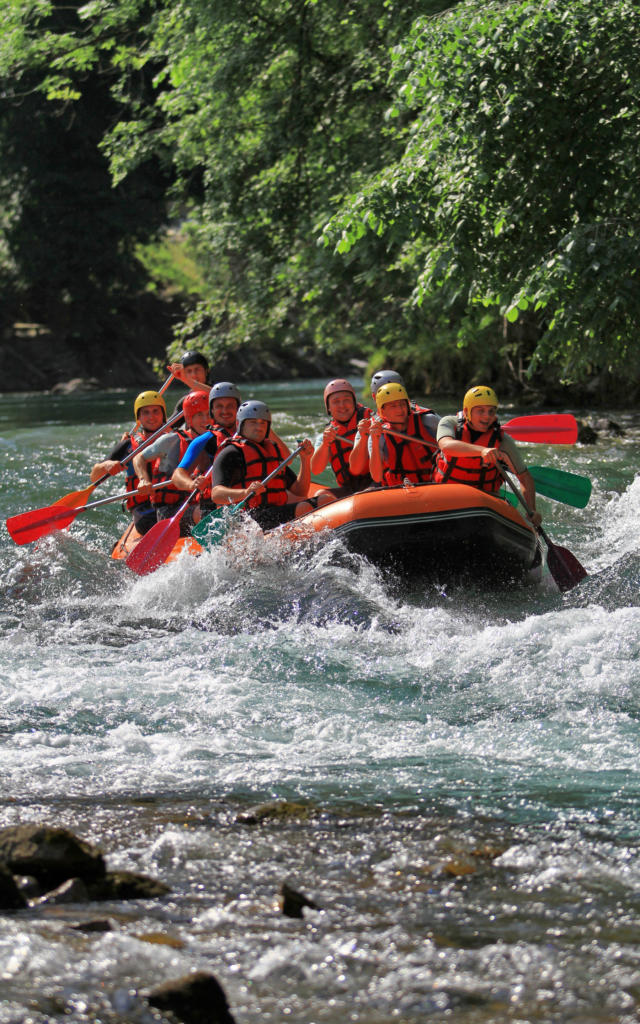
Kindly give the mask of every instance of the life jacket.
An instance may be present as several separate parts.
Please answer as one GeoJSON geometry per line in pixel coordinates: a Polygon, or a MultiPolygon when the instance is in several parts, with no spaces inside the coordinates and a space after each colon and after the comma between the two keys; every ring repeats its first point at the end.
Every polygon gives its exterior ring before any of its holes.
{"type": "MultiPolygon", "coordinates": [[[[337,483],[341,487],[348,487],[354,493],[367,487],[373,482],[369,474],[357,475],[352,474],[349,468],[349,459],[350,447],[337,440],[332,440],[329,446],[330,463],[334,473],[337,483]]],[[[373,411],[357,403],[354,412],[350,420],[346,423],[341,423],[332,418],[331,424],[338,435],[353,442],[356,436],[358,423],[363,419],[370,419],[373,411]]]]}
{"type": "MultiPolygon", "coordinates": [[[[174,505],[185,500],[185,494],[181,491],[168,487],[159,489],[151,494],[151,504],[166,505],[174,505]]],[[[179,438],[179,454],[177,462],[181,461],[189,445],[198,436],[190,429],[185,430],[177,429],[172,433],[179,438]]],[[[153,485],[171,479],[166,473],[160,469],[161,459],[156,459],[151,463],[152,469],[151,477],[153,485]]]]}
{"type": "MultiPolygon", "coordinates": [[[[441,448],[437,453],[433,479],[437,483],[454,482],[468,484],[490,493],[498,493],[503,480],[495,466],[485,466],[479,457],[466,457],[447,455],[441,448]]],[[[502,430],[497,420],[489,430],[481,434],[471,430],[465,419],[463,412],[459,412],[455,435],[455,439],[483,447],[494,447],[499,448],[503,437],[502,430]]]]}
{"type": "MultiPolygon", "coordinates": [[[[262,481],[281,464],[282,458],[276,445],[267,438],[261,444],[239,436],[235,436],[225,442],[225,446],[232,445],[239,449],[244,459],[245,469],[240,486],[246,487],[254,481],[262,481]]],[[[283,505],[287,503],[287,489],[283,475],[279,474],[266,485],[266,489],[258,495],[252,496],[246,503],[249,507],[254,508],[264,507],[268,505],[283,505]]]]}
{"type": "MultiPolygon", "coordinates": [[[[433,466],[433,451],[435,447],[435,439],[423,424],[421,417],[426,413],[431,414],[432,410],[425,409],[418,412],[412,410],[409,415],[407,428],[402,432],[429,442],[430,447],[402,438],[398,438],[387,432],[384,434],[388,454],[384,461],[382,481],[385,486],[392,486],[402,484],[406,478],[413,483],[429,482],[432,478],[433,466]]],[[[384,422],[383,426],[393,428],[390,423],[384,422]]]]}
{"type": "MultiPolygon", "coordinates": [[[[125,487],[126,491],[131,492],[131,496],[125,500],[124,505],[127,509],[131,510],[137,506],[147,504],[150,502],[149,496],[142,496],[137,493],[139,481],[134,469],[132,460],[127,463],[125,470],[125,487]]],[[[134,451],[151,435],[145,432],[138,425],[130,435],[129,440],[131,450],[134,451]]]]}

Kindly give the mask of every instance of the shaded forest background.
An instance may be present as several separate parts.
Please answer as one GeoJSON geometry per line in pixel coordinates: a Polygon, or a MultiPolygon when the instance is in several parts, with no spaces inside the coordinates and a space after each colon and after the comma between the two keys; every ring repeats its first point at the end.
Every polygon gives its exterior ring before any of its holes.
{"type": "Polygon", "coordinates": [[[133,0],[6,0],[0,19],[0,371],[4,390],[35,390],[72,377],[96,377],[104,386],[143,386],[153,380],[149,360],[196,347],[208,354],[218,377],[245,379],[336,373],[393,366],[421,393],[462,390],[480,378],[523,400],[597,404],[635,401],[640,390],[640,287],[640,21],[633,1],[445,2],[433,0],[133,0]]]}

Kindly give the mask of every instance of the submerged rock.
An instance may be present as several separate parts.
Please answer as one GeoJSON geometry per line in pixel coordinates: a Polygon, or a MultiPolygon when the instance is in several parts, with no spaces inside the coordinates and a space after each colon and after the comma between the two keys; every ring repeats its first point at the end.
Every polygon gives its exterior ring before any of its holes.
{"type": "Polygon", "coordinates": [[[197,972],[178,979],[166,982],[150,991],[146,997],[150,1005],[162,1011],[169,1011],[186,1024],[236,1024],[231,1014],[225,993],[216,978],[211,974],[204,972],[197,972]]]}
{"type": "Polygon", "coordinates": [[[86,882],[91,882],[104,877],[106,869],[103,857],[99,850],[87,842],[78,838],[67,829],[38,825],[19,825],[0,830],[0,862],[6,865],[13,874],[34,876],[43,889],[52,889],[71,878],[79,878],[86,882]]]}
{"type": "Polygon", "coordinates": [[[268,821],[276,821],[307,820],[310,815],[310,808],[306,805],[289,801],[274,801],[256,806],[238,814],[236,819],[239,824],[258,825],[268,821]]]}
{"type": "Polygon", "coordinates": [[[120,871],[107,871],[104,877],[89,885],[89,897],[94,900],[124,900],[157,898],[166,895],[171,891],[169,887],[160,881],[141,874],[122,870],[120,871]]]}
{"type": "Polygon", "coordinates": [[[0,910],[12,910],[25,908],[28,902],[20,891],[12,874],[6,866],[0,864],[0,910]]]}

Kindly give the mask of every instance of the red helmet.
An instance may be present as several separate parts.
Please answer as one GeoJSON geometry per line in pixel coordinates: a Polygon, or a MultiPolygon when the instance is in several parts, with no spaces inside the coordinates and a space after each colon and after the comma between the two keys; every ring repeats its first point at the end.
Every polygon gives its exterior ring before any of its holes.
{"type": "Polygon", "coordinates": [[[357,401],[354,387],[345,379],[336,379],[329,382],[324,389],[324,402],[327,413],[330,415],[328,405],[328,398],[333,394],[341,392],[347,392],[351,394],[356,402],[357,401]]]}
{"type": "Polygon", "coordinates": [[[191,426],[194,415],[201,412],[209,413],[209,403],[208,392],[202,391],[192,391],[184,399],[182,409],[187,426],[191,426]]]}

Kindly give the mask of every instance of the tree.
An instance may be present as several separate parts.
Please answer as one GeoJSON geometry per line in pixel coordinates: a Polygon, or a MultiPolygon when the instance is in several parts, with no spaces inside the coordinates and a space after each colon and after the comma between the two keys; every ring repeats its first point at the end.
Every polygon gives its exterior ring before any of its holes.
{"type": "Polygon", "coordinates": [[[637,326],[640,319],[640,225],[637,212],[640,205],[640,22],[632,0],[549,0],[504,3],[469,0],[435,19],[418,19],[394,55],[395,99],[388,116],[402,122],[405,142],[402,154],[352,192],[325,228],[325,241],[352,259],[372,235],[385,242],[395,264],[399,259],[413,281],[412,303],[497,307],[509,324],[525,318],[534,328],[526,357],[529,375],[550,367],[558,377],[582,381],[595,374],[636,374],[640,366],[637,326]]]}
{"type": "MultiPolygon", "coordinates": [[[[165,220],[167,180],[154,157],[114,189],[107,158],[100,148],[104,135],[117,119],[122,108],[112,91],[116,78],[111,45],[105,52],[86,38],[80,46],[80,4],[46,0],[8,0],[0,24],[0,72],[4,99],[0,113],[0,195],[4,216],[0,229],[3,235],[5,311],[55,327],[82,350],[90,347],[92,338],[104,344],[106,334],[115,337],[122,331],[122,309],[145,284],[142,268],[135,257],[135,243],[153,235],[165,220]],[[64,66],[63,78],[57,69],[64,66]]],[[[144,97],[149,81],[140,73],[130,87],[144,97]]],[[[135,43],[135,24],[128,24],[129,43],[135,43]]]]}
{"type": "MultiPolygon", "coordinates": [[[[443,8],[444,0],[371,0],[365,5],[352,0],[180,0],[170,5],[159,2],[148,24],[146,56],[162,64],[153,107],[130,100],[130,116],[119,121],[106,141],[116,180],[122,180],[151,153],[169,155],[179,180],[174,194],[207,279],[207,291],[180,335],[185,342],[195,334],[215,359],[232,349],[244,352],[249,373],[262,370],[275,353],[292,361],[307,353],[360,351],[397,331],[404,316],[388,272],[377,273],[375,254],[345,262],[317,244],[320,228],[350,189],[382,166],[397,147],[396,126],[385,123],[384,112],[392,99],[388,86],[391,47],[403,38],[416,14],[432,13],[443,8]]],[[[114,3],[90,6],[104,21],[112,16],[114,3]]]]}

